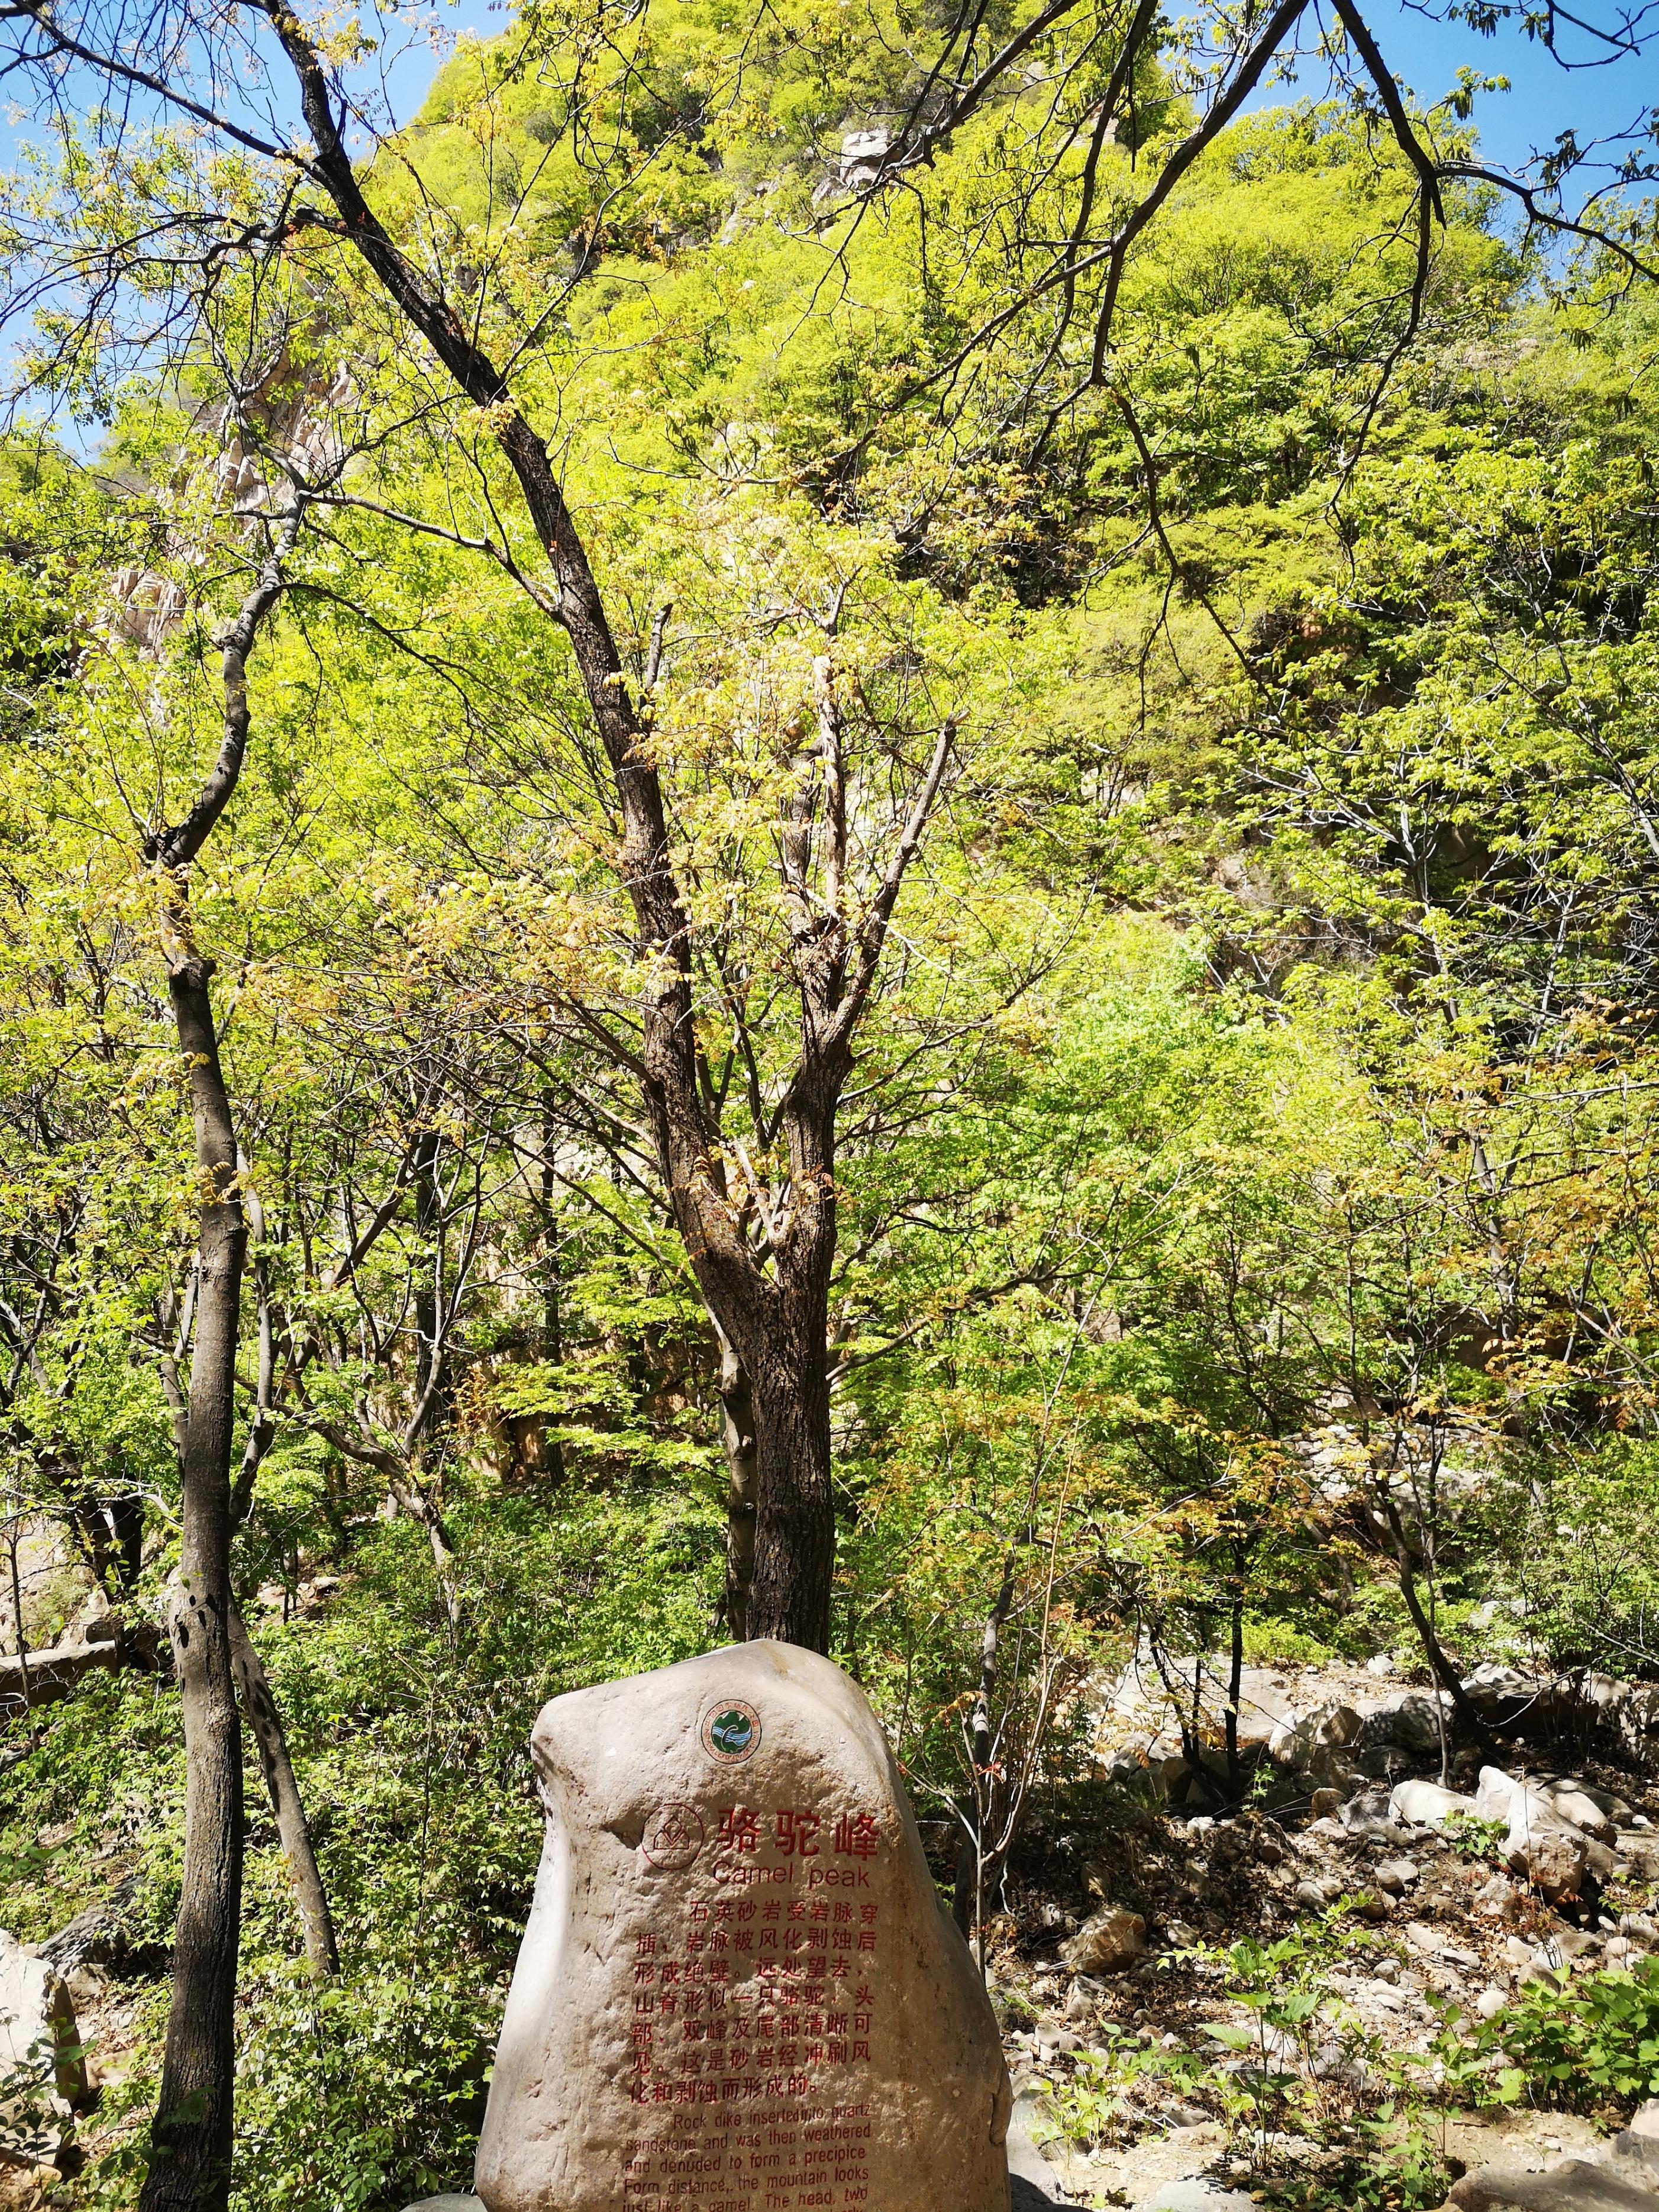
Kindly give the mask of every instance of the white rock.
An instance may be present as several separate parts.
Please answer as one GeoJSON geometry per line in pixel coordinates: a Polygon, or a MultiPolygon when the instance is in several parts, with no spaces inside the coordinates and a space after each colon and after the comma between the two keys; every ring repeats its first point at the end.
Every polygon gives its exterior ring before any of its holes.
{"type": "Polygon", "coordinates": [[[1474,2011],[1483,2021],[1490,2021],[1504,2009],[1508,2001],[1507,1993],[1495,1985],[1489,1985],[1480,1993],[1474,2002],[1474,2011]]]}
{"type": "Polygon", "coordinates": [[[52,1966],[21,1946],[8,1932],[0,1929],[0,2071],[7,2093],[0,2105],[0,2130],[33,2158],[49,2158],[63,2141],[70,2106],[86,2096],[87,2079],[74,2008],[63,1978],[52,1966]],[[17,2094],[9,2094],[20,2080],[25,2085],[17,2094]]]}
{"type": "Polygon", "coordinates": [[[1475,1814],[1483,1821],[1509,1820],[1510,1800],[1519,1784],[1516,1778],[1490,1765],[1480,1769],[1475,1800],[1475,1814]]]}
{"type": "Polygon", "coordinates": [[[51,2068],[58,2094],[71,2104],[85,2095],[85,2066],[79,2054],[79,2033],[73,2006],[63,1979],[51,1966],[21,1947],[8,1932],[0,1929],[0,2072],[22,2069],[36,2054],[51,2068]]]}
{"type": "Polygon", "coordinates": [[[1192,2178],[1165,2183],[1134,2202],[1133,2212],[1257,2212],[1252,2197],[1240,2191],[1230,2190],[1202,2178],[1192,2178]]]}
{"type": "Polygon", "coordinates": [[[1578,1831],[1559,1820],[1547,1797],[1527,1786],[1518,1784],[1510,1799],[1509,1827],[1504,1847],[1505,1860],[1512,1871],[1523,1875],[1544,1895],[1553,1900],[1578,1896],[1589,1868],[1590,1853],[1585,1838],[1578,1831]]]}
{"type": "Polygon", "coordinates": [[[1390,1811],[1395,1821],[1414,1826],[1440,1828],[1454,1815],[1474,1816],[1475,1799],[1428,1781],[1411,1780],[1396,1784],[1390,1795],[1390,1811]]]}
{"type": "Polygon", "coordinates": [[[1375,1869],[1373,1878],[1377,1887],[1389,1894],[1398,1896],[1420,1878],[1420,1869],[1413,1860],[1401,1858],[1380,1863],[1375,1869]]]}
{"type": "Polygon", "coordinates": [[[1332,1702],[1320,1705],[1298,1720],[1282,1722],[1273,1729],[1267,1741],[1268,1754],[1276,1763],[1295,1772],[1322,1765],[1321,1755],[1346,1748],[1358,1741],[1364,1728],[1359,1714],[1349,1704],[1332,1702]]]}
{"type": "MultiPolygon", "coordinates": [[[[1393,1745],[1424,1759],[1437,1754],[1441,1735],[1441,1722],[1433,1697],[1416,1692],[1401,1691],[1386,1698],[1362,1703],[1362,1741],[1367,1745],[1393,1745]]],[[[1442,1703],[1448,1740],[1455,1735],[1455,1718],[1442,1703]]]]}
{"type": "Polygon", "coordinates": [[[1570,1826],[1608,1844],[1616,1842],[1618,1827],[1598,1801],[1577,1784],[1563,1784],[1549,1790],[1546,1793],[1557,1816],[1570,1826]]]}
{"type": "Polygon", "coordinates": [[[720,2179],[721,2195],[791,2212],[856,2187],[908,2212],[1006,2212],[1010,2091],[994,2014],[968,1950],[940,1906],[886,1736],[862,1694],[831,1662],[794,1646],[757,1641],[553,1700],[539,1716],[531,1741],[549,1825],[534,1902],[506,2009],[475,2172],[487,2212],[600,2212],[720,2179]]]}

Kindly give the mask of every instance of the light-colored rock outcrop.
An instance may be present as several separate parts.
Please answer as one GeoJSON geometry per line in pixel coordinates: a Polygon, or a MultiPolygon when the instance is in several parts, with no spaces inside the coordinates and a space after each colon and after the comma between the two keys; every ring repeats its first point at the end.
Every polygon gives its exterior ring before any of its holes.
{"type": "Polygon", "coordinates": [[[1453,2185],[1446,2212],[1655,2212],[1659,2206],[1659,2103],[1650,2103],[1640,2109],[1631,2124],[1601,2152],[1564,2159],[1539,2172],[1516,2166],[1493,2166],[1470,2173],[1453,2185]]]}
{"type": "Polygon", "coordinates": [[[1426,1780],[1410,1780],[1397,1784],[1390,1794],[1389,1808],[1393,1820],[1404,1825],[1442,1828],[1455,1816],[1474,1817],[1475,1799],[1426,1780]]]}
{"type": "Polygon", "coordinates": [[[994,2013],[966,1947],[942,1911],[885,1735],[861,1693],[830,1662],[793,1646],[758,1641],[554,1700],[539,1716],[532,1743],[549,1826],[534,1903],[506,2010],[475,2176],[486,2212],[637,2212],[712,2201],[750,2212],[795,2212],[867,2188],[869,2204],[918,2212],[1007,2212],[1010,2089],[994,2013]]]}
{"type": "Polygon", "coordinates": [[[58,2148],[70,2125],[70,2108],[87,2094],[87,2078],[74,2007],[63,1978],[52,1966],[0,1929],[0,2077],[7,2085],[0,2101],[0,2141],[9,2156],[23,2160],[49,2159],[58,2148]]]}

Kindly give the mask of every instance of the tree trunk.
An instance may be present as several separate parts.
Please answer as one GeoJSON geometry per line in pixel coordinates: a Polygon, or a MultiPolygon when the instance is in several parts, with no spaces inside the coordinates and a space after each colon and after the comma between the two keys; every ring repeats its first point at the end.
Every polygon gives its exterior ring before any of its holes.
{"type": "Polygon", "coordinates": [[[1497,1747],[1493,1736],[1470,1699],[1455,1669],[1446,1655],[1419,1595],[1409,1550],[1402,1545],[1397,1551],[1399,1587],[1433,1673],[1449,1696],[1454,1707],[1466,1729],[1492,1759],[1497,1759],[1497,1747]]]}
{"type": "Polygon", "coordinates": [[[198,1318],[182,1474],[182,1533],[179,1587],[170,1622],[182,1700],[186,1754],[185,1832],[182,1887],[172,1970],[172,1992],[159,2102],[151,2132],[152,2160],[140,2197],[140,2212],[222,2212],[229,2196],[234,2062],[234,2031],[243,1856],[242,1759],[231,1641],[229,1480],[240,1283],[247,1235],[236,1182],[236,1149],[212,1018],[209,962],[190,954],[173,962],[168,979],[179,1043],[190,1073],[201,1194],[198,1318]]]}
{"type": "Polygon", "coordinates": [[[426,1532],[441,1601],[452,1633],[459,1631],[460,1610],[453,1545],[438,1497],[434,1496],[422,1479],[418,1468],[411,1462],[405,1474],[387,1472],[388,1487],[395,1504],[426,1532]]]}
{"type": "Polygon", "coordinates": [[[745,1640],[755,1560],[758,1474],[754,1398],[749,1375],[723,1331],[719,1331],[721,1355],[720,1388],[722,1412],[722,1431],[728,1466],[726,1579],[724,1613],[733,1640],[745,1640]]]}
{"type": "Polygon", "coordinates": [[[1413,1548],[1404,1523],[1392,1499],[1385,1492],[1370,1504],[1357,1503],[1352,1517],[1373,1545],[1385,1544],[1395,1561],[1400,1590],[1432,1672],[1449,1696],[1463,1726],[1493,1760],[1498,1756],[1494,1737],[1474,1705],[1439,1641],[1434,1627],[1424,1608],[1416,1585],[1413,1548]]]}
{"type": "Polygon", "coordinates": [[[1229,1790],[1235,1798],[1239,1795],[1242,1783],[1238,1727],[1243,1666],[1243,1625],[1246,1559],[1242,1547],[1235,1545],[1235,1580],[1230,1596],[1230,1669],[1224,1729],[1229,1790]]]}
{"type": "Polygon", "coordinates": [[[829,1651],[835,1544],[825,1316],[821,1310],[814,1321],[779,1329],[761,1359],[750,1362],[757,1497],[752,1579],[745,1619],[746,1637],[787,1641],[822,1653],[829,1651]]]}
{"type": "MultiPolygon", "coordinates": [[[[544,1100],[541,1138],[540,1205],[544,1242],[542,1357],[550,1366],[562,1364],[562,1322],[555,1159],[557,1130],[550,1101],[544,1100]]],[[[548,1432],[549,1425],[543,1421],[541,1450],[544,1468],[554,1481],[562,1484],[566,1472],[561,1443],[548,1432]]]]}
{"type": "Polygon", "coordinates": [[[146,1502],[142,1492],[133,1492],[112,1498],[108,1510],[117,1549],[117,1570],[118,1587],[123,1595],[129,1593],[137,1580],[142,1566],[146,1502]]]}
{"type": "Polygon", "coordinates": [[[291,1763],[281,1718],[262,1665],[239,1613],[233,1608],[230,1619],[231,1650],[244,1712],[256,1741],[301,1925],[307,1959],[318,1975],[332,1978],[338,1972],[338,1955],[330,1907],[315,1857],[309,1826],[291,1763]]]}

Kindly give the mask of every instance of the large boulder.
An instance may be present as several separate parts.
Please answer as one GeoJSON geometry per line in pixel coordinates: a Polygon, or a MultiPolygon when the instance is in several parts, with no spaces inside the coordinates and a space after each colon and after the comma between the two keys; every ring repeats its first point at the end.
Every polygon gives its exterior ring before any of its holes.
{"type": "Polygon", "coordinates": [[[69,2130],[72,2106],[86,2096],[87,2079],[74,2008],[62,1976],[49,1964],[0,1929],[0,2153],[15,2160],[42,2161],[53,2156],[69,2130]]]}
{"type": "Polygon", "coordinates": [[[1505,1861],[1512,1872],[1522,1875],[1552,1903],[1576,1899],[1581,1894],[1589,1865],[1585,1838],[1561,1823],[1530,1820],[1523,1811],[1512,1822],[1504,1846],[1505,1861]]]}
{"type": "Polygon", "coordinates": [[[1410,1780],[1397,1784],[1389,1795],[1389,1810],[1394,1820],[1401,1825],[1441,1828],[1454,1816],[1474,1817],[1475,1799],[1426,1780],[1410,1780]]]}
{"type": "Polygon", "coordinates": [[[941,1909],[886,1736],[860,1692],[829,1661],[799,1648],[762,1640],[558,1698],[543,1709],[531,1741],[548,1827],[534,1903],[506,2008],[475,2175],[485,2212],[611,2212],[657,2201],[795,2209],[856,2201],[918,2212],[1007,2212],[1010,2091],[995,2016],[966,1945],[941,1909]]]}
{"type": "MultiPolygon", "coordinates": [[[[1394,1747],[1416,1759],[1426,1759],[1438,1756],[1441,1740],[1441,1720],[1433,1695],[1404,1690],[1380,1700],[1362,1700],[1358,1708],[1361,1722],[1359,1741],[1362,1747],[1394,1747]]],[[[1441,1704],[1448,1741],[1455,1737],[1455,1717],[1443,1698],[1441,1704]]]]}
{"type": "Polygon", "coordinates": [[[1506,1796],[1495,1785],[1505,1778],[1489,1768],[1482,1776],[1493,1778],[1485,1802],[1504,1808],[1489,1817],[1507,1819],[1509,1825],[1504,1847],[1504,1858],[1511,1871],[1522,1875],[1552,1902],[1579,1897],[1595,1852],[1610,1863],[1610,1855],[1559,1816],[1549,1795],[1525,1783],[1513,1781],[1506,1796]]]}
{"type": "Polygon", "coordinates": [[[1562,1822],[1606,1845],[1618,1841],[1617,1816],[1630,1817],[1628,1806],[1611,1794],[1577,1781],[1540,1776],[1525,1780],[1491,1765],[1481,1767],[1476,1797],[1476,1814],[1482,1820],[1510,1822],[1517,1792],[1524,1790],[1542,1817],[1562,1822]]]}
{"type": "Polygon", "coordinates": [[[1567,1676],[1540,1677],[1526,1675],[1503,1662],[1489,1662],[1477,1667],[1462,1686],[1480,1718],[1498,1727],[1523,1729],[1531,1734],[1559,1729],[1571,1721],[1577,1704],[1575,1683],[1567,1676]]]}

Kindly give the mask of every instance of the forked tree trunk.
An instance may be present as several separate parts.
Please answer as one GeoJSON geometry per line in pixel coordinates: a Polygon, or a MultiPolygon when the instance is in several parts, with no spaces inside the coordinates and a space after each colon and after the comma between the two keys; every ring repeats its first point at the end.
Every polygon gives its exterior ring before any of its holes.
{"type": "Polygon", "coordinates": [[[331,1978],[338,1973],[338,1955],[331,1915],[315,1855],[310,1828],[293,1768],[282,1723],[264,1670],[238,1611],[233,1608],[230,1621],[231,1653],[246,1718],[254,1735],[301,1923],[307,1960],[317,1975],[331,1978]]]}
{"type": "Polygon", "coordinates": [[[228,2199],[233,2124],[234,2032],[243,1857],[242,1757],[232,1646],[230,1468],[240,1285],[247,1233],[236,1182],[236,1146],[212,1018],[209,962],[188,953],[172,961],[169,984],[179,1045],[189,1072],[201,1199],[197,1328],[182,1465],[182,1543],[171,1632],[182,1698],[186,1755],[186,1802],[183,1878],[172,1970],[173,1984],[159,2101],[152,2129],[152,2160],[140,2196],[140,2212],[222,2212],[228,2199]]]}
{"type": "MultiPolygon", "coordinates": [[[[700,1291],[748,1371],[754,1395],[758,1497],[754,1575],[745,1630],[827,1650],[834,1548],[828,1403],[827,1287],[835,1250],[833,1156],[836,1107],[900,889],[939,793],[955,734],[947,719],[878,886],[855,921],[843,913],[847,814],[830,659],[823,659],[818,725],[828,894],[814,900],[805,879],[812,808],[805,796],[787,831],[785,871],[802,1012],[802,1057],[779,1115],[790,1155],[788,1221],[771,1245],[769,1275],[749,1233],[745,1208],[729,1183],[717,1115],[708,1107],[693,989],[695,927],[677,883],[668,810],[650,743],[651,714],[635,703],[589,557],[547,444],[513,400],[509,383],[477,341],[475,323],[398,245],[363,194],[322,52],[284,0],[257,0],[292,65],[311,145],[305,169],[331,200],[349,238],[387,295],[476,407],[485,410],[553,572],[556,590],[543,603],[568,639],[613,781],[621,830],[618,868],[632,908],[646,986],[636,1066],[665,1188],[700,1291]]],[[[644,682],[647,702],[660,660],[660,618],[644,682]]]]}
{"type": "Polygon", "coordinates": [[[181,1474],[181,1547],[171,1630],[182,1704],[186,1762],[185,1842],[162,2075],[139,2212],[225,2212],[230,2189],[234,2084],[234,2020],[243,1865],[243,1793],[230,1565],[234,1514],[230,1476],[241,1280],[248,1239],[229,1100],[221,1066],[210,996],[212,966],[189,941],[185,875],[236,789],[249,733],[246,665],[261,623],[282,595],[281,556],[295,545],[301,516],[296,507],[222,640],[223,736],[217,761],[185,820],[148,838],[144,857],[162,870],[162,933],[176,1030],[191,1088],[199,1206],[195,1337],[187,1403],[176,1410],[181,1474]]]}

